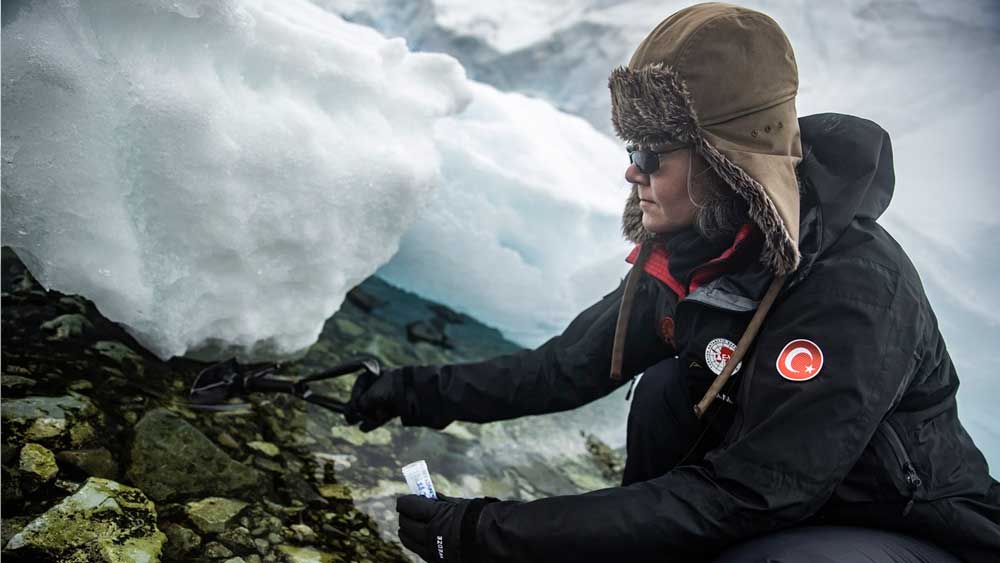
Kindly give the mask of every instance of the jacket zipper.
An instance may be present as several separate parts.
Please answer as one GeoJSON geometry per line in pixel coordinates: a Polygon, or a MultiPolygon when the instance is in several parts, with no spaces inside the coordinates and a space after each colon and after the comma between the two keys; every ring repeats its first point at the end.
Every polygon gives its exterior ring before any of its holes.
{"type": "Polygon", "coordinates": [[[888,443],[896,456],[897,460],[904,472],[904,477],[907,484],[911,490],[910,498],[903,511],[902,515],[907,516],[914,505],[916,493],[922,484],[922,480],[917,473],[913,464],[907,453],[899,436],[890,424],[886,421],[879,425],[878,431],[882,433],[888,443]]]}

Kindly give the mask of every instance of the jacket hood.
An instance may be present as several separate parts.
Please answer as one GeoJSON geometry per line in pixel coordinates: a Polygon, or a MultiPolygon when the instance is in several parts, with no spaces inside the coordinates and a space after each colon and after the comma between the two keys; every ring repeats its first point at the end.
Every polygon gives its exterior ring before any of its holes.
{"type": "MultiPolygon", "coordinates": [[[[844,114],[824,113],[799,118],[804,156],[796,171],[800,182],[800,218],[798,247],[801,254],[800,266],[790,277],[786,287],[791,287],[807,276],[816,260],[834,244],[856,219],[876,220],[890,204],[894,188],[894,173],[890,138],[887,132],[870,120],[844,114]]],[[[688,298],[731,310],[750,311],[756,308],[772,278],[772,273],[763,262],[757,262],[744,269],[729,273],[712,281],[691,294],[688,298]]]]}
{"type": "Polygon", "coordinates": [[[895,180],[890,135],[881,127],[872,121],[854,116],[834,113],[822,113],[799,118],[804,157],[797,169],[803,184],[799,248],[802,254],[802,270],[796,277],[804,276],[816,258],[836,242],[852,222],[857,219],[877,220],[891,203],[895,180]]]}

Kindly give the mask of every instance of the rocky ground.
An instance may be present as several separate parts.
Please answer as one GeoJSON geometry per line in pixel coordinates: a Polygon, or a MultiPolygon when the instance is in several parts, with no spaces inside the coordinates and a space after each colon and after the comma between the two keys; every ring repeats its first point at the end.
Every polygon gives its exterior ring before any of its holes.
{"type": "MultiPolygon", "coordinates": [[[[189,404],[187,394],[196,375],[209,364],[176,357],[165,363],[146,351],[119,326],[104,318],[87,299],[42,289],[9,248],[2,249],[2,556],[8,561],[217,561],[254,563],[272,561],[406,561],[413,558],[395,539],[394,497],[408,492],[399,469],[412,460],[427,459],[437,490],[456,496],[488,495],[523,500],[612,486],[620,478],[621,456],[594,437],[566,431],[564,418],[542,417],[483,425],[454,423],[443,431],[401,427],[396,421],[367,434],[345,425],[340,415],[282,394],[254,394],[222,411],[204,411],[189,404]],[[564,451],[539,451],[524,447],[535,437],[558,430],[578,439],[564,451]]],[[[363,352],[380,358],[385,365],[470,361],[517,350],[497,332],[468,317],[401,291],[373,277],[354,290],[339,312],[328,321],[321,337],[302,359],[281,365],[280,375],[290,377],[314,373],[363,352]]],[[[317,389],[332,396],[347,397],[352,377],[325,382],[317,389]]]]}

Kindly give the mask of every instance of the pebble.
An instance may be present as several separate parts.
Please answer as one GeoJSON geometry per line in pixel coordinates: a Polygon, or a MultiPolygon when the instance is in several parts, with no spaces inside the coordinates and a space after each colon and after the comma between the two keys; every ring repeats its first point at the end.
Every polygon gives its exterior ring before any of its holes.
{"type": "Polygon", "coordinates": [[[233,552],[220,542],[210,542],[205,546],[204,557],[213,559],[233,557],[233,552]]]}
{"type": "Polygon", "coordinates": [[[254,541],[256,545],[258,551],[262,556],[268,553],[270,546],[267,540],[260,538],[256,538],[254,541]]]}

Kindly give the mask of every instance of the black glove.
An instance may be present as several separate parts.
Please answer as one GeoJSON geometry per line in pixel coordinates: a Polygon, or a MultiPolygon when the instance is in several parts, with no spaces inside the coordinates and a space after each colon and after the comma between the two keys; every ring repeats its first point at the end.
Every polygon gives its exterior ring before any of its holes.
{"type": "Polygon", "coordinates": [[[381,426],[403,412],[403,385],[401,369],[385,369],[378,375],[365,371],[358,376],[353,385],[345,417],[348,424],[361,423],[359,429],[364,432],[368,432],[381,426]]]}
{"type": "Polygon", "coordinates": [[[476,527],[481,511],[485,505],[499,500],[493,497],[470,499],[456,498],[438,494],[436,500],[412,494],[398,497],[396,507],[399,517],[399,537],[404,546],[416,553],[427,562],[472,563],[479,560],[476,538],[476,527]]]}

